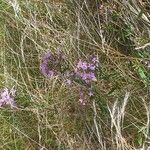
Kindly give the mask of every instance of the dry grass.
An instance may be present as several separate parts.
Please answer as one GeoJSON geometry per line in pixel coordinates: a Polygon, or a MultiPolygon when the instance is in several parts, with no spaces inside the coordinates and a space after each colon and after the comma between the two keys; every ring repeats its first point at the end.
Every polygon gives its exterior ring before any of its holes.
{"type": "Polygon", "coordinates": [[[0,149],[25,150],[23,149],[35,150],[54,149],[85,150],[83,149],[95,150],[99,149],[106,150],[130,150],[134,149],[145,150],[150,148],[150,135],[149,130],[150,118],[150,103],[149,99],[150,93],[150,77],[149,68],[142,63],[143,60],[149,60],[150,53],[149,49],[150,35],[150,5],[149,1],[139,1],[131,0],[130,2],[114,0],[110,2],[100,2],[97,0],[88,0],[44,1],[28,0],[24,1],[18,0],[0,0],[0,44],[1,48],[0,55],[0,88],[16,86],[17,94],[16,100],[18,108],[17,110],[11,110],[8,108],[1,108],[0,113],[0,149]],[[98,55],[100,62],[100,66],[98,70],[98,81],[94,84],[95,96],[86,106],[79,105],[78,100],[77,83],[70,87],[66,87],[59,78],[45,79],[39,71],[40,55],[48,49],[54,52],[59,48],[64,52],[68,60],[70,67],[73,67],[75,61],[80,57],[85,57],[89,54],[93,54],[98,55]]]}

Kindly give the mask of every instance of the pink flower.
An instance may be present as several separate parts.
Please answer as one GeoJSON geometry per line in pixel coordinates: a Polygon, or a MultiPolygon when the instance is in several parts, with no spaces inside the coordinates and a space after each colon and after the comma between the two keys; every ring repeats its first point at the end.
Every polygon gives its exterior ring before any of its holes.
{"type": "Polygon", "coordinates": [[[84,100],[80,98],[79,101],[84,107],[85,105],[86,104],[84,100]]]}
{"type": "Polygon", "coordinates": [[[5,88],[1,91],[0,96],[0,107],[5,106],[3,105],[8,105],[12,108],[16,107],[15,100],[14,102],[15,92],[16,92],[13,88],[10,90],[7,89],[9,88],[5,88]]]}
{"type": "Polygon", "coordinates": [[[75,74],[88,84],[92,81],[96,81],[96,75],[95,71],[97,70],[95,70],[98,65],[98,60],[96,56],[92,57],[87,61],[84,60],[84,61],[80,59],[77,64],[77,65],[74,70],[75,74]]]}
{"type": "Polygon", "coordinates": [[[94,64],[89,64],[88,67],[89,69],[94,71],[96,67],[94,64]]]}
{"type": "Polygon", "coordinates": [[[77,68],[80,69],[80,68],[84,70],[85,70],[89,67],[88,66],[87,62],[84,61],[83,63],[80,59],[77,65],[77,68]]]}
{"type": "Polygon", "coordinates": [[[72,81],[69,79],[67,79],[63,82],[67,85],[71,85],[72,81]]]}

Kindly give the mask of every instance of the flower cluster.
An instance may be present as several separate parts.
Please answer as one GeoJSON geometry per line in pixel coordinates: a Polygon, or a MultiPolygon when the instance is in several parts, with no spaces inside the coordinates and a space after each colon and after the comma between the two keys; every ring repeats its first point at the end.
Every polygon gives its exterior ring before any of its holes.
{"type": "Polygon", "coordinates": [[[48,78],[55,77],[53,76],[58,76],[62,79],[63,79],[64,84],[66,85],[70,85],[72,83],[72,79],[71,79],[74,73],[68,69],[68,66],[66,64],[65,57],[61,51],[58,51],[54,53],[53,54],[49,52],[45,53],[42,58],[41,61],[40,66],[40,70],[43,75],[48,78]]]}
{"type": "Polygon", "coordinates": [[[41,61],[40,68],[41,72],[44,76],[50,78],[48,77],[53,77],[59,75],[57,74],[61,74],[61,63],[63,58],[62,57],[60,53],[59,52],[54,54],[53,54],[49,52],[48,52],[44,54],[41,61]]]}
{"type": "Polygon", "coordinates": [[[87,61],[85,60],[80,59],[77,63],[75,68],[74,71],[76,76],[86,83],[87,87],[86,85],[86,93],[85,90],[82,88],[80,88],[79,101],[82,105],[85,105],[87,100],[87,94],[90,97],[94,96],[93,95],[92,85],[92,81],[97,81],[96,76],[96,69],[98,66],[99,61],[98,61],[97,57],[94,56],[94,57],[91,56],[87,61]]]}
{"type": "Polygon", "coordinates": [[[42,63],[40,65],[40,69],[43,75],[47,77],[51,77],[55,74],[54,73],[53,71],[49,69],[48,64],[49,60],[51,56],[51,54],[50,53],[46,53],[43,57],[42,59],[42,63]]]}
{"type": "Polygon", "coordinates": [[[0,96],[0,107],[5,106],[3,105],[8,105],[12,108],[16,107],[16,104],[14,99],[16,91],[12,88],[10,91],[8,88],[5,88],[1,91],[0,96]]]}
{"type": "Polygon", "coordinates": [[[63,63],[65,60],[63,56],[60,52],[52,54],[49,52],[48,52],[44,54],[41,61],[40,68],[41,72],[44,76],[50,78],[48,77],[58,76],[62,78],[64,83],[69,86],[74,82],[72,81],[77,81],[74,79],[78,79],[83,81],[85,86],[83,87],[79,86],[79,102],[83,105],[85,105],[87,100],[87,97],[91,97],[93,96],[92,83],[93,81],[97,81],[96,76],[96,69],[98,66],[99,61],[98,60],[96,56],[91,56],[86,60],[81,59],[77,62],[75,67],[74,70],[71,70],[67,68],[64,69],[65,65],[63,65],[63,63]]]}
{"type": "Polygon", "coordinates": [[[98,59],[96,57],[92,57],[89,62],[87,61],[82,60],[80,59],[77,64],[74,71],[75,71],[76,76],[80,78],[88,84],[92,83],[90,82],[92,81],[96,81],[96,76],[95,72],[96,68],[98,65],[98,59]]]}

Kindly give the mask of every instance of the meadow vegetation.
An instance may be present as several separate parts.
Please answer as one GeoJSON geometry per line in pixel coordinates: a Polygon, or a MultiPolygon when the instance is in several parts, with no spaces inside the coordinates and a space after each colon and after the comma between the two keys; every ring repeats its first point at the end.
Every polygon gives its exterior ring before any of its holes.
{"type": "MultiPolygon", "coordinates": [[[[16,103],[16,107],[2,106],[0,109],[0,149],[5,150],[38,150],[94,150],[147,150],[150,146],[150,4],[149,0],[64,0],[0,0],[0,90],[6,88],[10,89],[14,88],[16,92],[14,99],[16,103]],[[92,55],[97,57],[99,64],[96,69],[96,79],[90,83],[90,88],[92,85],[92,96],[88,98],[87,102],[83,105],[79,101],[79,93],[80,87],[87,91],[86,84],[79,79],[73,79],[71,85],[66,85],[63,78],[58,76],[50,77],[45,77],[40,70],[40,66],[43,54],[49,52],[53,54],[59,51],[63,53],[63,68],[73,70],[80,59],[86,59],[92,55]]],[[[54,68],[52,63],[50,67],[54,68]]]]}

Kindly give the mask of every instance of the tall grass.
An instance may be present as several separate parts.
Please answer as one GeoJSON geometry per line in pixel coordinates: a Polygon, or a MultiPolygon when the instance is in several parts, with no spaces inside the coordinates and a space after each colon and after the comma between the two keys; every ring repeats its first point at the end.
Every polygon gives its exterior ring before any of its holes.
{"type": "Polygon", "coordinates": [[[19,0],[0,0],[0,44],[1,48],[0,55],[0,88],[9,87],[7,88],[15,87],[17,91],[17,95],[15,98],[18,108],[13,110],[5,107],[0,108],[0,149],[24,150],[25,149],[38,150],[51,149],[55,150],[62,149],[82,150],[86,149],[93,150],[101,149],[104,150],[121,150],[138,149],[145,150],[150,148],[150,133],[149,129],[150,123],[150,77],[149,66],[143,62],[150,60],[150,12],[150,4],[149,0],[141,1],[132,0],[128,1],[120,0],[103,1],[95,0],[64,0],[43,1],[27,0],[23,1],[19,0]],[[54,53],[60,49],[65,55],[70,68],[74,68],[75,62],[80,58],[85,58],[89,55],[97,55],[101,64],[97,70],[97,81],[94,85],[94,97],[84,106],[80,105],[78,101],[78,82],[68,87],[57,77],[47,79],[41,73],[39,69],[42,54],[48,51],[54,53]]]}

